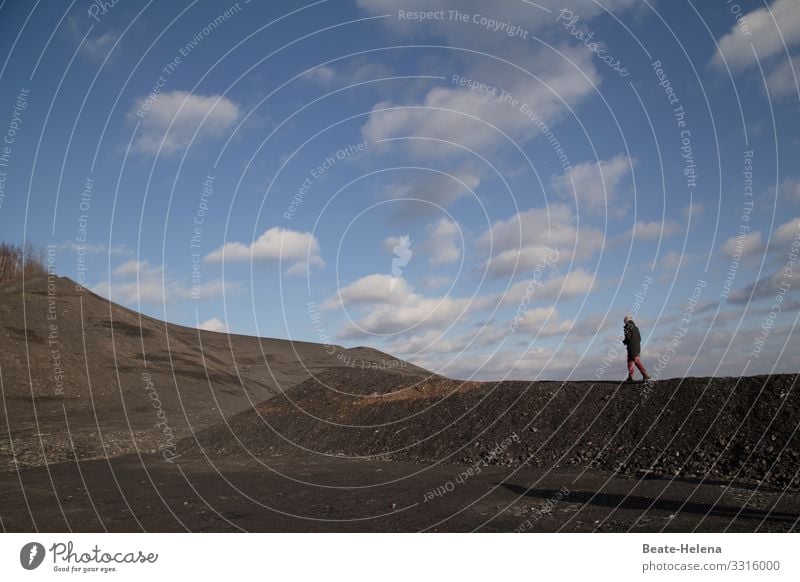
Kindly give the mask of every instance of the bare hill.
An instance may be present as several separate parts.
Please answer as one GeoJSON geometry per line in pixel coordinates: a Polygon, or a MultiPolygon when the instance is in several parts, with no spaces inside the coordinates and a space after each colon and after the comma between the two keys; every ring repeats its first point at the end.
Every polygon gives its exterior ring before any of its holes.
{"type": "Polygon", "coordinates": [[[327,369],[348,366],[395,366],[398,373],[426,374],[424,370],[368,348],[347,349],[310,343],[202,331],[158,321],[110,302],[64,278],[42,274],[28,278],[15,277],[0,284],[0,386],[3,405],[0,412],[0,466],[27,465],[78,457],[111,456],[139,449],[146,451],[161,450],[168,458],[178,438],[271,397],[285,389],[327,369]]]}

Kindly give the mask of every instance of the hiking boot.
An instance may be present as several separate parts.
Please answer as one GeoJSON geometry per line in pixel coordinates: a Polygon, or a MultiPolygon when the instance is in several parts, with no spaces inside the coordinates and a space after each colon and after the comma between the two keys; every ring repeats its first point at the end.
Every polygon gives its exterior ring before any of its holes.
{"type": "Polygon", "coordinates": [[[635,381],[632,375],[629,375],[625,381],[627,383],[631,383],[635,382],[635,381]]]}
{"type": "Polygon", "coordinates": [[[643,374],[643,382],[647,382],[651,380],[651,376],[645,372],[643,374]]]}

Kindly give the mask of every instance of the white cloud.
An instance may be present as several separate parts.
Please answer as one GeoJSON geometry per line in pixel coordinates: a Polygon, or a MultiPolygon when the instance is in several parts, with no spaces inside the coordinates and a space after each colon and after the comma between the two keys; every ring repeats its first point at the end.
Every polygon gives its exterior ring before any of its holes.
{"type": "Polygon", "coordinates": [[[443,276],[434,275],[423,278],[422,283],[423,286],[429,289],[434,289],[438,288],[443,287],[452,283],[453,279],[448,276],[443,276]]]}
{"type": "MultiPolygon", "coordinates": [[[[85,28],[85,21],[71,15],[66,21],[65,28],[67,32],[76,42],[81,41],[78,51],[81,55],[95,61],[102,61],[109,57],[107,63],[113,59],[108,54],[117,42],[120,37],[110,29],[100,33],[96,24],[94,28],[84,40],[84,35],[88,34],[85,28]]],[[[117,45],[117,50],[116,54],[119,54],[119,45],[117,45]]]]}
{"type": "Polygon", "coordinates": [[[310,70],[305,73],[304,78],[309,81],[326,86],[331,83],[336,76],[336,71],[332,66],[323,65],[310,70]]]}
{"type": "Polygon", "coordinates": [[[773,67],[767,75],[766,80],[769,96],[774,99],[797,98],[798,92],[798,81],[797,76],[800,71],[800,57],[796,57],[790,60],[786,60],[779,64],[773,67]]]}
{"type": "MultiPolygon", "coordinates": [[[[491,31],[472,22],[463,23],[447,20],[408,21],[398,18],[398,10],[414,11],[457,10],[470,16],[477,14],[489,16],[499,21],[507,21],[533,32],[551,30],[559,9],[565,6],[560,0],[538,0],[535,4],[548,10],[543,10],[526,2],[498,2],[489,4],[483,0],[357,0],[357,5],[372,15],[392,15],[381,21],[385,26],[402,35],[417,37],[423,34],[434,34],[460,46],[498,47],[509,42],[508,36],[501,31],[491,31]]],[[[572,12],[587,20],[604,13],[603,7],[613,12],[636,5],[636,0],[606,0],[601,4],[592,0],[573,0],[568,5],[572,12]]],[[[514,42],[524,42],[517,38],[514,42]]]]}
{"type": "MultiPolygon", "coordinates": [[[[755,301],[767,298],[774,300],[779,293],[784,294],[788,291],[780,286],[791,282],[791,279],[787,279],[784,269],[781,269],[763,277],[757,281],[742,288],[731,291],[727,300],[734,304],[747,304],[751,301],[755,301]]],[[[788,293],[796,293],[798,288],[791,288],[790,285],[788,293]]]]}
{"type": "Polygon", "coordinates": [[[107,32],[95,37],[88,36],[79,49],[81,53],[95,60],[101,60],[105,59],[109,52],[117,41],[118,36],[111,32],[107,32]]]}
{"type": "Polygon", "coordinates": [[[448,218],[442,218],[434,225],[429,228],[429,237],[425,244],[424,248],[429,251],[429,264],[436,266],[453,262],[461,259],[461,252],[463,241],[461,230],[458,223],[448,218]]]}
{"type": "Polygon", "coordinates": [[[573,321],[569,320],[562,320],[558,311],[554,306],[531,309],[525,311],[517,322],[518,328],[517,332],[523,331],[538,338],[550,337],[567,333],[574,325],[573,321]]]}
{"type": "Polygon", "coordinates": [[[719,68],[724,68],[726,62],[732,70],[742,70],[756,64],[754,53],[762,60],[784,51],[790,46],[800,41],[800,10],[798,10],[797,0],[776,0],[768,7],[762,7],[745,14],[739,23],[733,25],[731,31],[718,40],[717,50],[710,61],[712,65],[719,68]]]}
{"type": "Polygon", "coordinates": [[[413,329],[421,329],[445,327],[450,325],[461,317],[469,306],[469,298],[456,299],[449,297],[430,298],[415,294],[406,299],[401,305],[381,304],[374,307],[369,313],[341,332],[338,337],[345,338],[361,337],[378,334],[397,334],[404,333],[413,329]]]}
{"type": "MultiPolygon", "coordinates": [[[[327,89],[336,86],[346,86],[378,79],[388,79],[395,76],[395,72],[386,64],[379,62],[374,62],[356,58],[343,65],[323,65],[306,72],[304,79],[327,89]]],[[[379,91],[383,88],[381,84],[370,85],[374,89],[379,91]]]]}
{"type": "Polygon", "coordinates": [[[674,221],[668,220],[662,222],[658,221],[647,222],[637,221],[632,228],[624,236],[624,238],[632,238],[640,240],[656,240],[672,236],[680,232],[680,225],[674,221]]]}
{"type": "Polygon", "coordinates": [[[503,297],[503,305],[518,305],[526,297],[530,296],[532,303],[538,300],[567,299],[577,297],[583,297],[592,292],[596,286],[593,276],[582,268],[578,268],[566,274],[534,282],[527,280],[518,282],[510,287],[503,297]]]}
{"type": "Polygon", "coordinates": [[[389,253],[394,253],[394,249],[397,247],[409,247],[411,244],[410,236],[407,234],[402,235],[395,235],[387,237],[383,242],[383,246],[385,250],[389,253]]]}
{"type": "Polygon", "coordinates": [[[506,349],[484,353],[472,354],[468,357],[459,358],[442,366],[442,358],[432,357],[420,357],[414,359],[414,363],[450,377],[495,380],[499,378],[530,380],[534,378],[543,379],[565,376],[581,359],[581,354],[572,348],[559,348],[557,356],[554,349],[541,346],[531,346],[524,349],[506,349]]]}
{"type": "Polygon", "coordinates": [[[406,219],[416,219],[422,215],[435,214],[440,214],[441,210],[436,207],[447,207],[457,200],[467,195],[478,187],[481,181],[480,176],[474,169],[466,168],[460,168],[446,173],[426,171],[408,171],[403,173],[403,178],[392,182],[382,189],[382,196],[386,199],[396,201],[400,204],[395,212],[395,217],[406,219]]]}
{"type": "MultiPolygon", "coordinates": [[[[763,232],[756,230],[744,235],[733,236],[724,242],[720,248],[721,252],[729,256],[739,255],[743,257],[762,254],[766,249],[771,253],[784,253],[788,251],[794,239],[800,232],[800,217],[796,217],[777,226],[765,241],[763,232]]],[[[767,288],[766,284],[763,280],[760,288],[767,288]]]]}
{"type": "Polygon", "coordinates": [[[133,151],[144,154],[154,155],[159,152],[166,155],[186,149],[193,141],[223,137],[240,117],[240,107],[228,98],[221,95],[205,95],[191,94],[183,91],[162,92],[152,99],[145,95],[138,98],[128,115],[130,119],[141,124],[132,147],[133,151]]]}
{"type": "Polygon", "coordinates": [[[683,213],[688,220],[689,218],[696,219],[703,215],[704,207],[701,203],[693,202],[684,208],[683,213]]]}
{"type": "Polygon", "coordinates": [[[667,271],[676,271],[681,265],[686,266],[692,258],[687,255],[674,251],[669,251],[662,256],[661,261],[661,269],[667,271]]]}
{"type": "MultiPolygon", "coordinates": [[[[562,57],[551,52],[540,51],[531,56],[528,70],[536,71],[539,81],[519,72],[505,79],[497,79],[503,82],[499,88],[507,91],[520,102],[516,107],[503,101],[498,90],[497,96],[481,91],[449,86],[439,86],[430,90],[421,101],[408,104],[385,101],[376,104],[362,130],[362,136],[371,142],[391,138],[417,137],[430,139],[403,140],[409,152],[422,159],[449,159],[466,156],[463,149],[431,140],[450,141],[467,148],[490,153],[499,146],[508,143],[504,133],[517,142],[525,143],[542,133],[536,119],[552,126],[565,113],[568,106],[573,106],[593,92],[595,86],[600,80],[589,51],[564,46],[562,57]]],[[[482,78],[491,83],[487,76],[498,73],[496,65],[493,70],[488,70],[482,78]]]]}
{"type": "Polygon", "coordinates": [[[484,308],[495,299],[489,297],[467,298],[455,298],[450,296],[430,297],[417,293],[405,279],[383,274],[373,274],[364,277],[339,290],[337,294],[322,303],[322,308],[328,310],[343,306],[349,310],[361,310],[365,314],[338,332],[338,337],[345,338],[363,337],[378,334],[384,335],[400,334],[432,328],[443,329],[451,325],[468,312],[484,308]]]}
{"type": "Polygon", "coordinates": [[[227,325],[217,317],[214,317],[210,319],[203,322],[198,325],[198,329],[209,331],[227,333],[228,329],[227,325]]]}
{"type": "Polygon", "coordinates": [[[141,272],[150,275],[161,274],[162,270],[163,269],[152,267],[148,260],[139,261],[135,259],[132,259],[116,267],[112,273],[114,276],[123,277],[129,277],[136,276],[141,272]]]}
{"type": "Polygon", "coordinates": [[[402,303],[409,297],[413,295],[413,289],[404,278],[385,274],[373,274],[361,278],[340,289],[336,295],[320,304],[323,310],[332,310],[344,305],[371,304],[383,302],[396,303],[402,303]]]}
{"type": "MultiPolygon", "coordinates": [[[[498,148],[524,145],[555,125],[569,110],[594,93],[601,80],[592,52],[574,42],[569,33],[556,23],[557,12],[565,5],[555,0],[544,0],[538,4],[550,7],[547,11],[525,2],[502,2],[488,3],[482,0],[358,0],[358,5],[371,15],[389,15],[379,23],[400,36],[429,41],[439,36],[454,46],[484,50],[487,56],[453,51],[427,68],[434,70],[450,70],[462,77],[476,80],[497,88],[497,96],[455,85],[449,77],[444,85],[431,89],[422,97],[403,98],[395,96],[376,104],[362,131],[363,138],[373,141],[385,139],[413,137],[431,139],[402,139],[392,144],[425,161],[463,159],[466,155],[463,149],[441,142],[450,141],[490,157],[498,148]],[[506,22],[524,32],[549,36],[547,44],[535,42],[531,39],[511,38],[501,30],[489,30],[477,24],[447,20],[409,21],[399,17],[399,11],[457,10],[466,15],[487,15],[499,22],[506,22]],[[505,90],[516,103],[512,104],[498,97],[505,90]]],[[[636,0],[607,0],[602,5],[594,0],[577,0],[568,7],[585,22],[607,10],[613,12],[637,5],[636,0]]]]}
{"type": "Polygon", "coordinates": [[[800,180],[792,178],[786,178],[778,187],[778,193],[781,197],[800,202],[800,180]]]}
{"type": "Polygon", "coordinates": [[[92,287],[91,290],[115,302],[129,304],[169,304],[180,300],[195,299],[207,299],[238,291],[241,286],[237,283],[226,282],[220,279],[214,279],[200,284],[195,288],[185,284],[179,279],[166,272],[162,266],[155,266],[146,260],[139,261],[132,259],[120,265],[113,270],[111,279],[102,282],[92,287]]]}
{"type": "Polygon", "coordinates": [[[723,253],[729,256],[739,255],[744,256],[748,254],[757,254],[763,251],[765,247],[761,231],[753,231],[745,235],[731,237],[722,245],[721,249],[723,253]]]}
{"type": "Polygon", "coordinates": [[[384,63],[378,62],[370,62],[355,60],[351,69],[345,69],[345,78],[349,84],[357,83],[377,79],[385,79],[395,76],[393,69],[384,63]]]}
{"type": "Polygon", "coordinates": [[[582,260],[589,258],[601,249],[605,241],[602,232],[596,229],[584,226],[579,230],[576,225],[575,217],[571,208],[565,204],[553,203],[544,208],[534,208],[519,213],[506,220],[498,220],[478,238],[477,245],[486,250],[493,247],[493,254],[486,263],[489,273],[495,276],[506,276],[516,272],[521,273],[534,268],[553,253],[554,248],[558,253],[557,264],[564,264],[573,259],[582,260]]]}
{"type": "Polygon", "coordinates": [[[619,186],[629,173],[634,161],[626,156],[621,154],[610,159],[597,162],[587,162],[575,165],[563,175],[555,177],[551,182],[556,193],[564,199],[577,200],[578,208],[590,211],[605,210],[611,214],[619,214],[617,203],[619,186]]]}
{"type": "MultiPolygon", "coordinates": [[[[418,335],[397,338],[389,343],[389,349],[394,353],[407,355],[428,354],[434,353],[439,354],[461,352],[465,353],[477,348],[489,346],[496,346],[512,335],[510,322],[502,325],[495,324],[483,325],[449,337],[440,330],[431,330],[418,335]]],[[[463,357],[471,357],[467,355],[463,357]]]]}
{"type": "Polygon", "coordinates": [[[208,254],[204,259],[209,262],[232,261],[278,261],[291,264],[285,272],[289,275],[299,275],[307,272],[311,267],[324,267],[324,262],[320,256],[320,246],[316,237],[309,232],[303,232],[277,227],[272,227],[266,231],[255,241],[251,245],[237,242],[229,242],[208,254]]]}
{"type": "Polygon", "coordinates": [[[770,242],[776,244],[786,246],[790,245],[795,238],[800,234],[800,217],[797,217],[789,221],[780,225],[774,232],[770,242]]]}

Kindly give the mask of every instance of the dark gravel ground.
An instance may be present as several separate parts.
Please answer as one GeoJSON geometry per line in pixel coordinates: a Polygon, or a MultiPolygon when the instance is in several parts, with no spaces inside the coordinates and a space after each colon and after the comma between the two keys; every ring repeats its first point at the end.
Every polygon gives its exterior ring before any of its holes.
{"type": "Polygon", "coordinates": [[[568,467],[552,470],[490,466],[459,482],[465,468],[457,465],[426,466],[402,462],[382,462],[304,455],[260,458],[261,464],[225,456],[211,462],[200,457],[183,457],[171,464],[154,455],[127,455],[113,459],[62,463],[0,476],[0,521],[3,531],[130,531],[403,532],[430,531],[469,532],[626,532],[774,532],[797,531],[800,512],[796,497],[771,488],[676,479],[649,478],[642,480],[622,478],[606,472],[568,467]]]}

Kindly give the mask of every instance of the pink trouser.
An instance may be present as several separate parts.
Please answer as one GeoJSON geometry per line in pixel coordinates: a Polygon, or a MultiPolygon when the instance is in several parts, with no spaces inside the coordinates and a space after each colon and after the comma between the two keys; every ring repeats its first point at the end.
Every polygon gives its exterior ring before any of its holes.
{"type": "Polygon", "coordinates": [[[642,374],[646,374],[646,370],[640,360],[639,355],[634,358],[629,357],[627,361],[629,374],[632,377],[634,373],[634,364],[642,374]]]}

